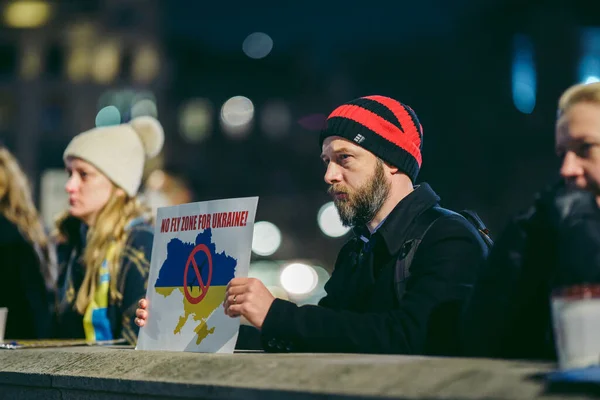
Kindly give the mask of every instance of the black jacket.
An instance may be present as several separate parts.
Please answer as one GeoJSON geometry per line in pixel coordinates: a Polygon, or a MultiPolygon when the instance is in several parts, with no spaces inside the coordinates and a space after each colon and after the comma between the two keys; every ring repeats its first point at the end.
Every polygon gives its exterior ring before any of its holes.
{"type": "Polygon", "coordinates": [[[40,259],[33,247],[18,230],[17,226],[0,215],[0,307],[5,307],[9,309],[5,334],[5,339],[28,339],[49,338],[51,326],[52,291],[47,289],[41,269],[40,259]]]}
{"type": "Polygon", "coordinates": [[[600,283],[600,212],[593,195],[587,192],[570,190],[559,184],[540,194],[531,208],[513,220],[497,240],[478,282],[465,316],[464,342],[467,355],[472,356],[555,360],[556,356],[551,317],[551,292],[555,288],[582,283],[600,283]]]}
{"type": "Polygon", "coordinates": [[[355,230],[356,236],[344,245],[338,257],[333,274],[325,287],[327,294],[317,306],[308,305],[299,307],[290,302],[278,299],[274,301],[264,321],[261,336],[266,351],[428,354],[458,354],[459,315],[486,254],[486,248],[475,229],[463,218],[457,215],[440,217],[429,230],[419,246],[411,265],[411,274],[406,283],[405,290],[399,301],[394,286],[394,269],[412,221],[424,211],[438,204],[439,198],[427,184],[422,184],[398,204],[366,244],[358,236],[364,229],[355,230]]]}

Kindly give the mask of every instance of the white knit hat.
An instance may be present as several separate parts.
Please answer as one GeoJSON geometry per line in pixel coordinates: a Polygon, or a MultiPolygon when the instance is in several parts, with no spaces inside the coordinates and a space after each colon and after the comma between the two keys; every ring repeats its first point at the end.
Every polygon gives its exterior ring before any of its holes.
{"type": "Polygon", "coordinates": [[[67,147],[63,155],[65,162],[69,156],[79,158],[93,165],[130,196],[135,196],[141,184],[145,160],[158,154],[162,148],[164,141],[164,132],[162,126],[155,118],[147,116],[136,117],[128,123],[118,125],[98,127],[75,136],[67,147]]]}

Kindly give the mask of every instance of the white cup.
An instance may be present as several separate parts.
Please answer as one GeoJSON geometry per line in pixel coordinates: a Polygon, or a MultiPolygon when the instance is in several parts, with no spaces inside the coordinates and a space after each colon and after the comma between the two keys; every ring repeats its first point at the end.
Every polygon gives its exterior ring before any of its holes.
{"type": "Polygon", "coordinates": [[[0,341],[1,343],[4,339],[5,330],[7,317],[8,312],[8,308],[2,307],[0,307],[0,341]]]}
{"type": "Polygon", "coordinates": [[[552,306],[553,322],[559,366],[561,370],[587,367],[600,365],[600,285],[579,285],[555,290],[552,296],[552,306]]]}

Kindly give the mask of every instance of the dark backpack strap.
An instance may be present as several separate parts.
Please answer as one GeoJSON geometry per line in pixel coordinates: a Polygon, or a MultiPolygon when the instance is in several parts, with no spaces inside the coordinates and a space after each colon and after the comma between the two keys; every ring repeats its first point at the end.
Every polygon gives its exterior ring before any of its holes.
{"type": "Polygon", "coordinates": [[[434,206],[421,213],[412,223],[408,230],[407,239],[403,245],[401,250],[397,258],[395,272],[395,286],[398,300],[400,300],[405,291],[407,281],[410,275],[410,267],[419,245],[429,230],[440,217],[448,215],[458,215],[458,214],[446,209],[436,206],[434,206]]]}
{"type": "Polygon", "coordinates": [[[481,219],[476,212],[469,210],[464,210],[459,213],[470,222],[477,230],[480,236],[488,248],[491,249],[494,243],[489,230],[481,219]]]}

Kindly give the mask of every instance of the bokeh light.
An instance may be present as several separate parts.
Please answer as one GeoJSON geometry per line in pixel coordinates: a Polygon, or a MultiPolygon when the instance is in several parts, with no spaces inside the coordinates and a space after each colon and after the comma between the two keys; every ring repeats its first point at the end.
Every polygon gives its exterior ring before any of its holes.
{"type": "Polygon", "coordinates": [[[4,13],[4,21],[6,25],[15,28],[34,28],[39,27],[47,23],[51,15],[52,10],[51,5],[48,1],[36,0],[21,0],[19,1],[11,1],[5,6],[4,13]]]}
{"type": "Polygon", "coordinates": [[[321,207],[319,211],[317,216],[318,224],[322,232],[326,235],[330,237],[340,237],[346,234],[350,229],[349,227],[345,227],[342,223],[340,219],[339,214],[333,202],[328,202],[321,207]]]}
{"type": "Polygon", "coordinates": [[[135,80],[142,83],[148,83],[155,79],[158,76],[160,68],[160,58],[157,49],[151,44],[144,44],[137,49],[135,53],[132,68],[132,75],[135,80]]]}
{"type": "Polygon", "coordinates": [[[286,291],[292,295],[306,295],[313,291],[317,284],[318,278],[316,271],[310,266],[303,263],[293,263],[286,266],[282,269],[280,279],[281,285],[286,291]]]}
{"type": "Polygon", "coordinates": [[[179,130],[181,134],[188,142],[197,143],[202,141],[208,138],[211,132],[212,126],[212,120],[213,110],[211,102],[207,99],[197,98],[189,101],[182,106],[179,113],[179,130]]]}
{"type": "Polygon", "coordinates": [[[104,84],[112,82],[116,77],[119,71],[120,65],[120,48],[117,42],[113,40],[108,40],[99,44],[96,48],[91,69],[92,75],[96,82],[104,84]]]}
{"type": "Polygon", "coordinates": [[[267,260],[258,260],[250,263],[248,274],[248,278],[255,278],[260,280],[265,286],[270,287],[278,286],[280,283],[280,266],[278,262],[267,260]]]}
{"type": "Polygon", "coordinates": [[[265,57],[272,51],[273,45],[273,41],[271,37],[265,33],[259,32],[255,32],[246,37],[242,45],[242,49],[247,56],[254,59],[260,59],[265,57]]]}
{"type": "Polygon", "coordinates": [[[292,118],[291,113],[288,106],[282,101],[275,100],[267,103],[262,107],[261,117],[260,121],[261,131],[262,131],[269,136],[274,138],[284,136],[290,129],[292,118]]]}
{"type": "Polygon", "coordinates": [[[256,254],[262,256],[267,256],[271,255],[277,251],[281,244],[282,237],[279,228],[273,223],[266,221],[259,221],[254,224],[254,229],[252,245],[252,251],[256,254]]]}
{"type": "Polygon", "coordinates": [[[221,123],[224,130],[231,138],[243,138],[249,133],[254,114],[254,106],[251,100],[243,96],[234,96],[226,101],[221,108],[221,123]]]}
{"type": "Polygon", "coordinates": [[[117,125],[121,123],[121,115],[117,107],[111,105],[103,108],[98,112],[96,117],[95,122],[96,127],[100,127],[107,126],[117,125]]]}
{"type": "Polygon", "coordinates": [[[131,118],[134,118],[142,116],[151,116],[157,119],[158,115],[158,111],[157,106],[152,100],[148,99],[142,99],[134,104],[131,109],[131,118]]]}

